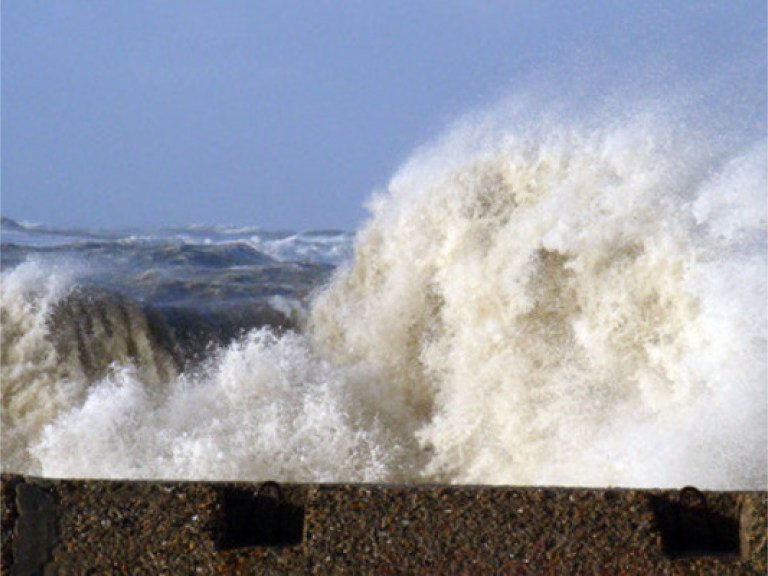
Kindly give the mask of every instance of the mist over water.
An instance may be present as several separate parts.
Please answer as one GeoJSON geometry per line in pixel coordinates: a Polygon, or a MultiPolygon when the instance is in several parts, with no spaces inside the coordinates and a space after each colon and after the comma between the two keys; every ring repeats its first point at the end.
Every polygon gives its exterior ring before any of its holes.
{"type": "Polygon", "coordinates": [[[417,150],[369,205],[371,217],[354,239],[354,253],[315,294],[290,331],[258,327],[209,350],[204,360],[186,368],[160,329],[128,303],[107,314],[129,328],[124,339],[112,320],[100,341],[114,342],[96,369],[79,354],[63,352],[53,317],[80,283],[76,265],[56,268],[31,259],[3,274],[3,469],[52,476],[477,483],[718,488],[765,488],[767,432],[766,363],[766,136],[735,118],[732,126],[700,102],[675,96],[594,103],[587,110],[538,101],[529,94],[459,120],[440,140],[417,150]]]}

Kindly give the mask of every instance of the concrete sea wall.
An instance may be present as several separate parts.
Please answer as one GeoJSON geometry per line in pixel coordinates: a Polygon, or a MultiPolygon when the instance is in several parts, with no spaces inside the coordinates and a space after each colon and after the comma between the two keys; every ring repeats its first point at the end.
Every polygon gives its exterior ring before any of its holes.
{"type": "Polygon", "coordinates": [[[2,574],[428,574],[766,574],[766,492],[701,492],[692,488],[679,491],[524,487],[364,485],[135,481],[56,480],[7,475],[2,477],[2,574]]]}

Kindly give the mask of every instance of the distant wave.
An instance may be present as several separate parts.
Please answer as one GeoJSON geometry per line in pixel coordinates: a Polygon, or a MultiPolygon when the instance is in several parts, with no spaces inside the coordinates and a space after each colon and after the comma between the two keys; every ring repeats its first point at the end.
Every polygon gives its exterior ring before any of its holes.
{"type": "Polygon", "coordinates": [[[0,220],[0,225],[3,229],[10,230],[20,230],[25,229],[28,227],[21,224],[10,218],[3,217],[0,220]]]}
{"type": "Polygon", "coordinates": [[[336,265],[351,258],[353,233],[339,230],[277,231],[264,230],[256,227],[210,226],[195,225],[148,229],[90,229],[49,227],[38,224],[24,224],[3,216],[0,232],[3,244],[21,247],[29,253],[35,249],[57,248],[63,251],[69,250],[118,250],[122,246],[135,245],[139,247],[156,246],[157,251],[163,246],[192,251],[228,250],[217,246],[231,246],[230,250],[242,249],[244,245],[271,258],[282,261],[309,261],[336,265]]]}

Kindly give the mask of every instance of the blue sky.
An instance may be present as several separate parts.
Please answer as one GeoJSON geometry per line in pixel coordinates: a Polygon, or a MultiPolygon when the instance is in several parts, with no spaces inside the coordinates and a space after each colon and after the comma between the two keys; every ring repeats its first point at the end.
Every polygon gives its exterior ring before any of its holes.
{"type": "Polygon", "coordinates": [[[535,77],[557,76],[564,69],[604,69],[606,77],[626,75],[633,66],[663,66],[678,73],[705,76],[735,58],[751,54],[765,62],[766,9],[764,0],[710,1],[441,1],[194,1],[29,0],[2,3],[2,212],[5,216],[57,226],[147,226],[181,224],[259,225],[268,228],[356,228],[365,217],[364,201],[374,191],[382,188],[415,148],[436,135],[463,112],[491,104],[535,77]]]}

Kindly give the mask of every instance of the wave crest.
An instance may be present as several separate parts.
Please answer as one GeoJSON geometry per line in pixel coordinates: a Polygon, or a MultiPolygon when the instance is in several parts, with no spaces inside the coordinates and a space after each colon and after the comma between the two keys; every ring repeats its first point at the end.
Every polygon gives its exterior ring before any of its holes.
{"type": "Polygon", "coordinates": [[[416,435],[422,447],[433,455],[423,474],[457,482],[663,486],[689,482],[710,486],[763,486],[765,482],[765,197],[765,143],[720,146],[667,120],[663,114],[647,113],[597,126],[543,123],[534,127],[497,124],[489,135],[461,126],[436,146],[424,150],[393,179],[387,194],[373,200],[371,220],[358,236],[353,264],[339,272],[331,288],[314,303],[312,329],[325,351],[339,363],[372,363],[382,384],[420,424],[416,435]],[[741,356],[742,362],[712,362],[724,349],[741,356]],[[750,245],[724,241],[744,237],[764,239],[750,245]],[[723,286],[724,276],[738,274],[741,283],[723,286]],[[699,424],[703,413],[710,417],[710,429],[699,424]],[[728,302],[730,318],[722,316],[723,302],[728,302]]]}

